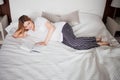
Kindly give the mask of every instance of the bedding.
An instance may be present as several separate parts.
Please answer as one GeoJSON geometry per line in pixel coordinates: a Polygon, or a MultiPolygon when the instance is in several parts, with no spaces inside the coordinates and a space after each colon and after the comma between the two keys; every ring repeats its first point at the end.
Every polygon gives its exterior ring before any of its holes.
{"type": "Polygon", "coordinates": [[[91,14],[81,13],[80,19],[81,23],[77,25],[72,27],[75,35],[78,37],[83,36],[94,36],[98,37],[102,36],[102,40],[110,41],[111,47],[107,46],[103,46],[86,50],[77,50],[67,46],[59,42],[50,41],[48,45],[47,46],[39,47],[37,48],[41,51],[39,52],[29,52],[20,48],[21,44],[25,40],[33,40],[31,39],[33,38],[29,37],[23,39],[21,38],[17,39],[13,38],[10,33],[7,35],[5,40],[0,51],[0,80],[119,80],[120,78],[120,63],[119,65],[120,59],[120,46],[118,42],[111,35],[107,30],[103,23],[102,22],[100,17],[96,15],[91,14]]]}
{"type": "Polygon", "coordinates": [[[18,26],[18,21],[10,23],[10,25],[8,25],[5,29],[8,34],[12,34],[17,30],[18,26]]]}

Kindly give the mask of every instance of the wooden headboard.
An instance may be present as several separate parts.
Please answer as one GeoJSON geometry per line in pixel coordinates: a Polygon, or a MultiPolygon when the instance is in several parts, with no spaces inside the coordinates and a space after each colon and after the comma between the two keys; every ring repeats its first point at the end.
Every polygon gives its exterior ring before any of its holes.
{"type": "Polygon", "coordinates": [[[0,5],[0,14],[1,16],[6,15],[7,15],[9,23],[11,22],[11,15],[10,11],[9,0],[4,0],[4,4],[2,5],[0,5]]]}
{"type": "MultiPolygon", "coordinates": [[[[111,4],[112,0],[107,0],[106,3],[105,9],[103,17],[103,22],[106,23],[106,20],[108,16],[112,18],[114,17],[115,8],[110,6],[112,5],[111,4]]],[[[118,17],[119,16],[120,18],[120,9],[117,9],[116,14],[115,16],[118,17]]]]}
{"type": "Polygon", "coordinates": [[[108,16],[111,17],[113,17],[115,9],[116,8],[114,8],[110,6],[112,1],[113,0],[107,0],[106,3],[106,4],[103,17],[103,22],[106,23],[106,20],[108,16]]]}

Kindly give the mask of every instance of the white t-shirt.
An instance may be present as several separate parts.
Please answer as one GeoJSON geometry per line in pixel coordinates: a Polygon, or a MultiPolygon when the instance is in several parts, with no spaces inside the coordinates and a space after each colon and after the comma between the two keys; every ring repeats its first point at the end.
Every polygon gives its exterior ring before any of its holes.
{"type": "MultiPolygon", "coordinates": [[[[48,31],[47,27],[45,26],[47,25],[45,25],[48,20],[47,19],[42,17],[37,17],[39,18],[36,18],[34,22],[35,26],[35,31],[30,30],[26,33],[29,35],[33,37],[33,41],[36,42],[44,41],[47,35],[48,31]]],[[[63,38],[62,29],[65,23],[66,22],[58,22],[53,24],[55,27],[56,28],[52,35],[50,40],[52,41],[56,41],[61,42],[63,41],[63,38]]]]}
{"type": "Polygon", "coordinates": [[[48,30],[46,26],[47,25],[45,25],[48,20],[42,17],[37,17],[39,18],[36,18],[34,22],[35,26],[35,31],[29,30],[27,33],[28,35],[33,37],[35,42],[44,41],[46,36],[47,36],[48,30]]]}

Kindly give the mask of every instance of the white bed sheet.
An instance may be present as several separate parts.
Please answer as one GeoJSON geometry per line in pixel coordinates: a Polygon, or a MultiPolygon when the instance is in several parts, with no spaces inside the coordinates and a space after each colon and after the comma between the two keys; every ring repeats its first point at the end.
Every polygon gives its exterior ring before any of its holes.
{"type": "MultiPolygon", "coordinates": [[[[118,43],[110,34],[106,29],[100,18],[98,16],[86,14],[81,14],[81,23],[78,25],[73,27],[76,36],[80,37],[81,36],[102,36],[104,40],[105,40],[109,41],[112,45],[112,47],[103,46],[87,50],[76,50],[64,45],[64,44],[57,42],[50,42],[47,46],[40,48],[40,53],[33,52],[29,52],[20,48],[20,44],[21,44],[23,40],[21,39],[14,39],[11,35],[7,35],[7,36],[0,51],[0,80],[119,80],[120,78],[120,63],[119,65],[120,59],[120,46],[118,43]]],[[[27,37],[26,40],[28,39],[27,37]]]]}

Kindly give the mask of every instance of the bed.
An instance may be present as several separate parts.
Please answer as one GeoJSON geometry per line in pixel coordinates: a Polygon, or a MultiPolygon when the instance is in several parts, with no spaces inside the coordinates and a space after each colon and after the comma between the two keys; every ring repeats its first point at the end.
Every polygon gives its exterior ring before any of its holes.
{"type": "MultiPolygon", "coordinates": [[[[5,39],[3,44],[0,50],[0,80],[119,80],[120,78],[120,63],[119,65],[120,59],[120,46],[118,42],[115,39],[108,31],[103,23],[101,19],[101,16],[96,14],[85,12],[80,12],[82,11],[79,12],[80,18],[80,24],[78,24],[72,27],[75,35],[78,37],[85,36],[94,36],[98,37],[102,36],[103,40],[110,42],[111,46],[103,46],[86,50],[77,50],[67,46],[59,42],[50,41],[48,45],[43,47],[39,47],[40,52],[30,52],[21,48],[20,47],[23,40],[24,39],[16,39],[11,36],[11,34],[8,34],[5,39]]],[[[15,19],[21,14],[16,14],[13,18],[13,22],[10,24],[15,24],[14,19],[15,19]]],[[[29,36],[28,38],[25,38],[25,40],[30,40],[29,36]]],[[[13,4],[11,1],[10,4],[13,4]]]]}

